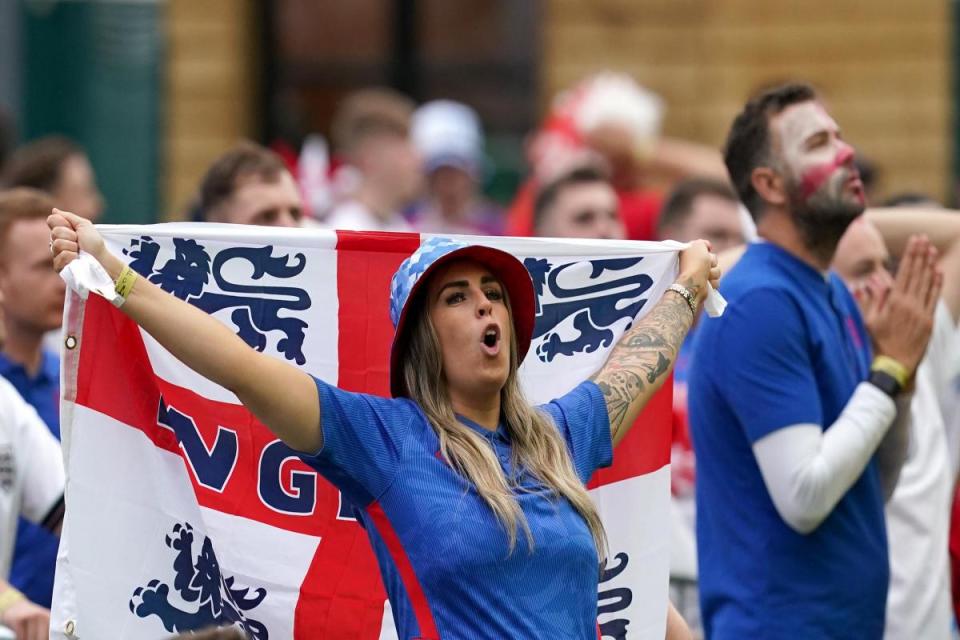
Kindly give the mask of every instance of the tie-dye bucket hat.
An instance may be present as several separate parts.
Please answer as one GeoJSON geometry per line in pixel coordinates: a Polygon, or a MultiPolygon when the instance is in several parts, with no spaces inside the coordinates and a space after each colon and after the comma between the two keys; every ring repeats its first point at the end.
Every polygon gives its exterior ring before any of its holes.
{"type": "Polygon", "coordinates": [[[392,278],[390,296],[390,318],[396,330],[391,350],[390,373],[391,395],[396,398],[407,395],[400,364],[411,302],[437,268],[455,260],[472,260],[486,267],[494,275],[504,288],[510,301],[514,333],[516,337],[518,352],[518,364],[522,361],[529,348],[535,324],[535,309],[534,292],[531,278],[525,266],[514,256],[504,251],[481,245],[474,245],[444,237],[432,237],[424,241],[416,251],[402,263],[392,278]]]}

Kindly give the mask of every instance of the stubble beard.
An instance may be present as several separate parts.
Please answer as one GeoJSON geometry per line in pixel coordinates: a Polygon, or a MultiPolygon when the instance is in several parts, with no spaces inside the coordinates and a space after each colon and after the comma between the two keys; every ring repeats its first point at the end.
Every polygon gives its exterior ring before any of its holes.
{"type": "Polygon", "coordinates": [[[805,200],[801,198],[799,184],[790,185],[790,215],[799,233],[804,246],[821,265],[828,265],[832,262],[838,243],[851,223],[864,212],[865,204],[843,194],[846,175],[842,175],[837,178],[839,186],[832,180],[805,200]]]}

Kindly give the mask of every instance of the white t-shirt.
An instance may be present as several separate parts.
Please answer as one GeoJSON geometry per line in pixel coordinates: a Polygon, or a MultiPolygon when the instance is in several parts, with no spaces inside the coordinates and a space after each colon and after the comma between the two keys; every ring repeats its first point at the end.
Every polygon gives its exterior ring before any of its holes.
{"type": "Polygon", "coordinates": [[[331,229],[366,231],[386,231],[409,232],[414,231],[411,226],[401,215],[396,214],[388,221],[384,221],[375,215],[364,205],[356,200],[352,200],[343,203],[333,209],[324,222],[331,229]]]}
{"type": "Polygon", "coordinates": [[[926,355],[917,372],[915,393],[911,406],[912,427],[910,447],[895,490],[885,509],[889,544],[891,576],[887,605],[885,638],[901,640],[934,640],[950,638],[953,618],[950,592],[951,588],[948,541],[954,485],[958,470],[958,452],[951,450],[949,443],[958,441],[957,436],[947,431],[956,427],[945,424],[941,403],[960,367],[960,341],[954,320],[942,302],[937,309],[933,334],[926,355]]]}
{"type": "Polygon", "coordinates": [[[61,447],[31,405],[26,403],[16,390],[7,380],[0,378],[0,578],[8,577],[19,514],[40,525],[61,509],[64,489],[64,471],[61,447]]]}

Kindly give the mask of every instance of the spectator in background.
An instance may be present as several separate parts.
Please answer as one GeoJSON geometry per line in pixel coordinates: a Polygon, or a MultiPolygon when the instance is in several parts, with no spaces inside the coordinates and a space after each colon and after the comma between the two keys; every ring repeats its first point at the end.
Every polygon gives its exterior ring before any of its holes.
{"type": "Polygon", "coordinates": [[[722,284],[729,305],[721,318],[704,320],[698,330],[696,362],[689,378],[690,421],[697,458],[696,504],[700,594],[705,631],[710,638],[881,638],[889,574],[883,503],[892,493],[906,452],[909,420],[909,381],[926,348],[941,282],[932,262],[936,252],[924,238],[911,238],[894,286],[872,281],[867,289],[865,317],[842,282],[828,270],[843,232],[865,207],[864,193],[853,163],[854,153],[810,86],[790,85],[768,91],[749,102],[733,122],[724,153],[732,181],[766,242],[751,244],[722,284]],[[872,359],[870,338],[881,358],[872,359]]]}
{"type": "Polygon", "coordinates": [[[619,214],[619,201],[606,172],[597,164],[585,164],[559,176],[542,187],[535,197],[533,224],[534,235],[542,237],[575,238],[620,239],[625,238],[625,228],[619,214]]]}
{"type": "Polygon", "coordinates": [[[302,199],[296,183],[280,156],[267,148],[244,140],[216,159],[207,171],[201,182],[196,204],[197,216],[201,221],[283,227],[299,227],[302,219],[302,199]]]}
{"type": "Polygon", "coordinates": [[[344,99],[338,107],[332,122],[332,137],[336,151],[342,159],[359,173],[359,183],[351,197],[333,208],[325,221],[328,226],[337,229],[382,231],[412,231],[411,227],[402,214],[420,195],[423,183],[421,158],[410,137],[411,118],[414,110],[414,103],[403,94],[384,88],[373,88],[355,92],[344,99]]]}
{"type": "Polygon", "coordinates": [[[558,95],[541,129],[534,134],[527,150],[533,176],[521,189],[508,213],[507,231],[509,235],[531,236],[533,201],[540,184],[551,182],[587,155],[599,156],[610,167],[611,181],[618,195],[620,213],[630,239],[649,240],[654,239],[656,218],[662,202],[661,190],[686,176],[703,176],[726,179],[726,170],[716,149],[661,136],[660,130],[664,107],[661,99],[624,74],[602,73],[590,77],[558,95]]]}
{"type": "Polygon", "coordinates": [[[414,113],[412,121],[412,139],[423,160],[426,179],[426,198],[416,205],[410,218],[412,224],[419,231],[433,233],[459,234],[500,235],[503,230],[503,215],[499,207],[484,198],[480,191],[485,159],[483,151],[483,134],[479,119],[473,109],[461,103],[442,100],[424,104],[414,113]]]}
{"type": "Polygon", "coordinates": [[[51,195],[57,207],[63,208],[95,222],[103,215],[104,203],[96,183],[94,171],[85,152],[77,144],[62,136],[47,136],[29,143],[15,150],[4,168],[0,183],[5,188],[28,187],[42,191],[51,195]]]}
{"type": "MultiPolygon", "coordinates": [[[[61,326],[65,284],[53,269],[46,218],[55,205],[52,197],[38,190],[21,187],[0,192],[0,282],[5,340],[0,355],[0,373],[37,412],[54,437],[60,438],[59,407],[59,356],[43,347],[44,334],[61,326]]],[[[9,581],[32,601],[48,608],[51,603],[58,539],[47,531],[21,518],[9,581]]]]}
{"type": "MultiPolygon", "coordinates": [[[[949,640],[953,623],[950,590],[948,538],[954,489],[960,460],[960,436],[955,425],[947,421],[956,399],[950,386],[960,369],[960,336],[957,332],[957,321],[960,316],[960,216],[951,213],[878,211],[853,223],[841,239],[832,266],[853,293],[863,292],[872,277],[890,281],[891,251],[896,255],[904,251],[910,232],[922,229],[941,252],[940,266],[944,274],[944,284],[929,348],[918,368],[911,406],[911,442],[897,486],[885,509],[890,552],[890,581],[884,637],[890,640],[949,640]]],[[[862,307],[866,298],[857,296],[862,307]]]]}
{"type": "Polygon", "coordinates": [[[739,199],[728,182],[706,178],[692,178],[680,182],[667,197],[657,223],[657,239],[662,240],[672,239],[682,242],[703,239],[710,242],[713,250],[718,253],[743,244],[745,240],[740,216],[739,199]]]}
{"type": "MultiPolygon", "coordinates": [[[[695,462],[687,415],[687,380],[694,353],[695,324],[681,346],[675,365],[673,403],[674,407],[673,438],[671,457],[671,510],[673,534],[671,538],[671,596],[681,614],[697,637],[702,637],[697,587],[697,569],[695,519],[695,462]]],[[[679,183],[667,197],[657,222],[658,240],[674,240],[682,242],[704,239],[710,242],[714,251],[719,253],[744,243],[744,236],[739,199],[728,182],[706,178],[690,178],[679,183]]]]}
{"type": "Polygon", "coordinates": [[[38,640],[49,636],[49,614],[57,541],[63,514],[64,477],[60,447],[51,432],[58,433],[58,363],[55,355],[42,352],[42,337],[49,328],[59,326],[65,286],[53,270],[48,234],[37,236],[37,225],[43,227],[53,205],[51,197],[32,189],[21,188],[0,192],[0,345],[4,351],[0,359],[0,486],[0,622],[14,630],[18,639],[38,640]],[[26,535],[21,523],[19,535],[15,535],[19,516],[30,520],[32,528],[26,535]],[[13,577],[10,572],[15,538],[17,547],[13,577]],[[24,397],[43,412],[46,426],[24,397]],[[8,583],[7,579],[22,587],[26,595],[8,583]]]}

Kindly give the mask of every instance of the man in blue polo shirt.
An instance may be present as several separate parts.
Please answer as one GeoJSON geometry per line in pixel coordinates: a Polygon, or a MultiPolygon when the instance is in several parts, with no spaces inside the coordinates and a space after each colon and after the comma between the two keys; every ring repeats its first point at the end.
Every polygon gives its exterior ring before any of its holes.
{"type": "Polygon", "coordinates": [[[934,266],[935,252],[925,239],[912,238],[894,285],[871,280],[862,292],[868,310],[863,318],[841,280],[827,271],[840,236],[865,207],[863,187],[853,163],[853,151],[810,87],[791,85],[766,92],[748,103],[734,122],[726,144],[725,161],[738,194],[755,219],[762,242],[752,244],[722,285],[729,306],[721,318],[705,320],[699,330],[688,400],[697,464],[697,527],[702,615],[708,638],[882,638],[889,571],[883,505],[893,488],[906,450],[908,404],[913,373],[928,343],[941,278],[934,266]]]}
{"type": "MultiPolygon", "coordinates": [[[[53,269],[46,220],[54,204],[49,196],[30,188],[18,188],[0,192],[0,291],[3,295],[2,309],[6,338],[0,358],[0,372],[37,412],[53,434],[59,439],[59,357],[43,348],[44,334],[61,326],[65,284],[53,269]]],[[[45,529],[21,517],[9,581],[32,601],[49,609],[51,603],[58,538],[45,529]]]]}

